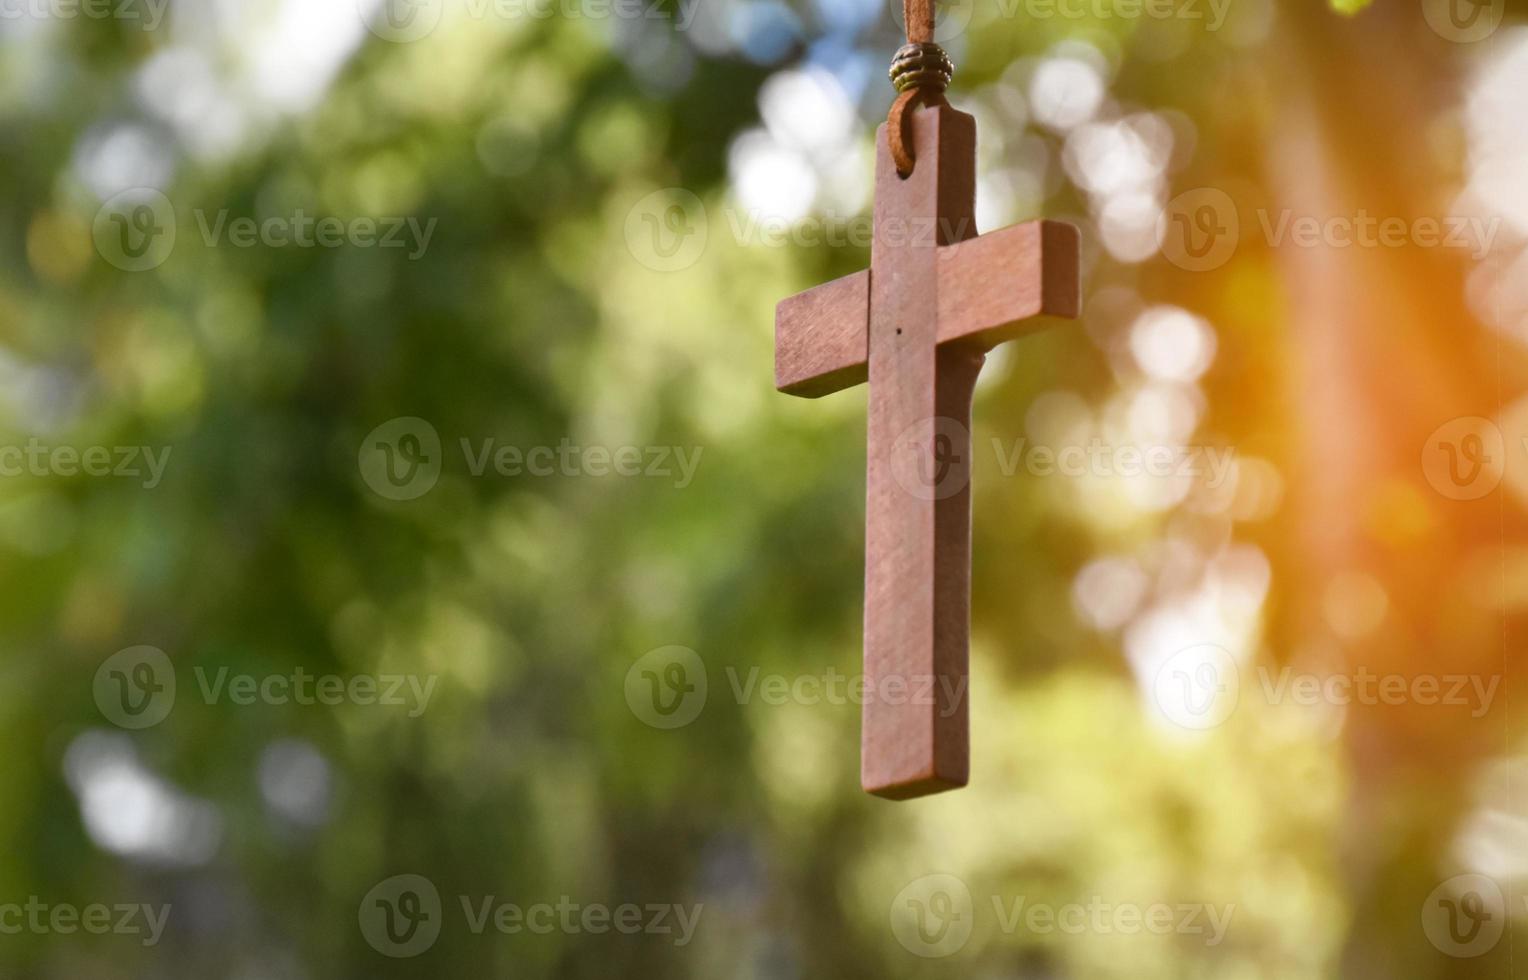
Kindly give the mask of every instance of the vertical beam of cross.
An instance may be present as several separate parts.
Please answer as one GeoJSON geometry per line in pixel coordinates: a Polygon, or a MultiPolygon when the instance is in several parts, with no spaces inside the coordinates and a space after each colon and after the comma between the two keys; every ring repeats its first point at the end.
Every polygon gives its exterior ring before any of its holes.
{"type": "Polygon", "coordinates": [[[965,785],[968,777],[967,643],[969,616],[970,445],[969,426],[972,389],[984,357],[978,349],[938,345],[939,247],[974,236],[974,119],[939,105],[914,114],[913,141],[919,163],[908,179],[899,178],[885,139],[878,139],[877,188],[870,282],[865,653],[867,690],[862,732],[862,784],[867,791],[896,799],[965,785]]]}

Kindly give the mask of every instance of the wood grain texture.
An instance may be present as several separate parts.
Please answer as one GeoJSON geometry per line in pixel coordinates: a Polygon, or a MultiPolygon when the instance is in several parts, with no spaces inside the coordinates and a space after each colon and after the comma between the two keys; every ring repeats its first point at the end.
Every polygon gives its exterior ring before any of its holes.
{"type": "Polygon", "coordinates": [[[969,411],[980,354],[938,351],[939,248],[960,236],[974,235],[975,119],[945,105],[920,110],[912,119],[913,143],[919,164],[908,179],[900,178],[885,138],[878,138],[875,226],[872,250],[870,318],[864,667],[868,692],[862,715],[862,785],[867,792],[901,800],[964,785],[968,779],[967,640],[969,617],[969,411]]]}
{"type": "Polygon", "coordinates": [[[868,376],[868,334],[870,273],[866,271],[829,282],[782,301],[776,309],[776,389],[804,397],[817,397],[865,382],[868,376]]]}
{"type": "Polygon", "coordinates": [[[1039,316],[1076,317],[1080,303],[1079,273],[1080,237],[1076,227],[1063,222],[1043,220],[1027,222],[940,249],[939,304],[939,343],[972,342],[987,350],[1001,342],[1048,326],[1039,316]]]}
{"type": "MultiPolygon", "coordinates": [[[[1043,220],[1027,222],[938,249],[937,309],[939,343],[968,342],[986,349],[1011,338],[1048,327],[1045,316],[1076,317],[1079,307],[1079,233],[1068,223],[1043,220]]],[[[867,379],[871,272],[864,271],[810,289],[780,302],[776,312],[776,387],[784,393],[815,398],[862,383],[867,379]]]]}

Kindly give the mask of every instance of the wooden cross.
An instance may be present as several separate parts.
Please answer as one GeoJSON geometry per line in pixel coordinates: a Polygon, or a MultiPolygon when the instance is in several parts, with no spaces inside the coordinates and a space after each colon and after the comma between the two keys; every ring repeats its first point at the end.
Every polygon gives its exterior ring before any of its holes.
{"type": "Polygon", "coordinates": [[[974,223],[976,121],[970,116],[940,103],[912,112],[910,142],[917,163],[907,178],[900,177],[883,126],[879,135],[871,268],[782,301],[776,316],[776,385],[783,393],[816,398],[868,380],[866,562],[861,782],[867,793],[905,800],[966,785],[969,767],[968,674],[970,543],[970,411],[974,385],[988,349],[1039,327],[1038,315],[1076,317],[1079,307],[1079,236],[1075,226],[1036,220],[977,238],[974,223]]]}

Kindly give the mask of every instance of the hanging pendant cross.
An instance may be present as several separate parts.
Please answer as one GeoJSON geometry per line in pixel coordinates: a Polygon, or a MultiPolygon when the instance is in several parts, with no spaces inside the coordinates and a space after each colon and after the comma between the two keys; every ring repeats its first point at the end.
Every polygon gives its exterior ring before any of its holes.
{"type": "Polygon", "coordinates": [[[815,398],[868,380],[866,548],[861,782],[867,793],[903,800],[966,785],[969,770],[968,649],[970,610],[970,409],[974,385],[988,349],[1042,326],[1038,315],[1076,317],[1079,306],[1079,232],[1069,224],[1036,220],[977,238],[974,223],[976,121],[941,103],[912,112],[909,140],[916,164],[908,178],[899,176],[883,127],[879,134],[871,269],[805,291],[778,304],[776,323],[776,385],[781,392],[815,398]]]}

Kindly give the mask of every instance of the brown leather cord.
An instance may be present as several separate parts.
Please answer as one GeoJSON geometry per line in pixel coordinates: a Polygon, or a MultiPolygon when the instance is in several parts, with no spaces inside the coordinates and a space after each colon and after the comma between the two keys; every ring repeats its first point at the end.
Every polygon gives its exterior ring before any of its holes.
{"type": "Polygon", "coordinates": [[[934,0],[904,0],[904,10],[907,38],[910,43],[930,43],[934,42],[935,22],[935,11],[934,0]]]}
{"type": "MultiPolygon", "coordinates": [[[[910,128],[912,112],[920,101],[925,105],[939,105],[944,103],[943,86],[948,84],[948,74],[937,70],[916,72],[912,87],[898,86],[900,93],[890,109],[887,130],[890,151],[899,174],[904,178],[912,174],[916,162],[910,128]]],[[[927,45],[937,53],[924,52],[925,60],[936,58],[948,66],[948,60],[934,44],[935,24],[935,0],[903,0],[908,45],[927,45]]],[[[902,63],[905,49],[898,54],[897,62],[902,63]]],[[[893,73],[897,73],[898,65],[894,64],[893,73]]]]}
{"type": "Polygon", "coordinates": [[[943,95],[929,89],[914,88],[901,93],[892,105],[888,119],[888,136],[891,153],[899,175],[905,178],[911,175],[915,167],[916,159],[913,151],[910,127],[911,121],[911,112],[921,100],[926,105],[944,104],[943,95]]]}

